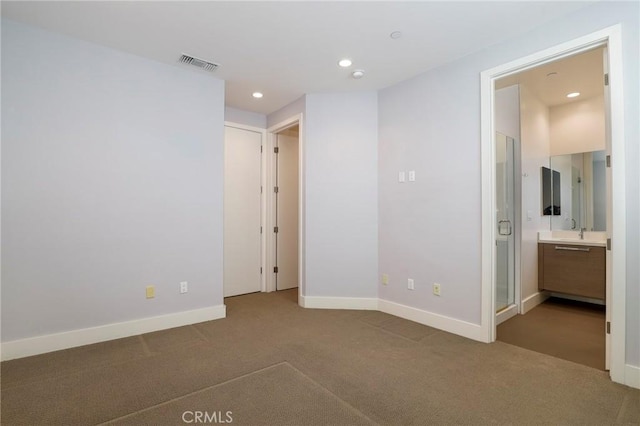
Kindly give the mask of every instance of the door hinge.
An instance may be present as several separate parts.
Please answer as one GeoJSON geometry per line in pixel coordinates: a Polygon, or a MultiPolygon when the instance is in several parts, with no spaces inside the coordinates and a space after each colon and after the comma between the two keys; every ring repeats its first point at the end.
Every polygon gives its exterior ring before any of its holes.
{"type": "Polygon", "coordinates": [[[279,228],[280,227],[276,226],[274,228],[274,233],[278,233],[279,232],[279,228]]]}
{"type": "Polygon", "coordinates": [[[279,147],[274,147],[274,153],[277,154],[279,153],[279,147]]]}
{"type": "Polygon", "coordinates": [[[607,86],[609,85],[609,74],[607,73],[605,74],[604,75],[604,85],[607,86]]]}
{"type": "Polygon", "coordinates": [[[261,185],[260,190],[261,195],[263,192],[263,188],[261,185]]]}
{"type": "Polygon", "coordinates": [[[260,274],[264,273],[263,272],[263,268],[261,266],[260,268],[260,274]]]}
{"type": "Polygon", "coordinates": [[[261,154],[263,151],[263,147],[261,144],[261,154]]]}
{"type": "Polygon", "coordinates": [[[611,249],[611,238],[608,238],[606,244],[606,248],[609,252],[611,249]]]}
{"type": "Polygon", "coordinates": [[[275,272],[273,273],[278,273],[278,268],[279,267],[275,266],[273,271],[275,272]]]}
{"type": "Polygon", "coordinates": [[[279,188],[280,187],[276,186],[274,188],[274,193],[278,193],[279,192],[279,188]]]}
{"type": "Polygon", "coordinates": [[[607,334],[611,334],[611,322],[607,321],[606,326],[606,332],[607,334]]]}
{"type": "Polygon", "coordinates": [[[610,155],[606,155],[606,167],[611,167],[611,157],[610,155]]]}
{"type": "Polygon", "coordinates": [[[263,228],[264,227],[260,226],[260,234],[264,233],[263,232],[263,228]]]}

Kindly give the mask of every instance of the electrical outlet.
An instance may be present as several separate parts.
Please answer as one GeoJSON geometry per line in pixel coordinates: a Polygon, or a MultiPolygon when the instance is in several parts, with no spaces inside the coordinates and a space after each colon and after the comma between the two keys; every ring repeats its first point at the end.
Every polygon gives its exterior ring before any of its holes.
{"type": "Polygon", "coordinates": [[[441,296],[441,285],[438,283],[434,283],[433,286],[433,294],[437,296],[441,296]]]}
{"type": "Polygon", "coordinates": [[[188,282],[186,281],[182,281],[184,282],[180,282],[180,293],[183,294],[188,292],[188,282]]]}
{"type": "Polygon", "coordinates": [[[154,298],[155,296],[155,286],[153,285],[150,285],[146,286],[146,297],[147,299],[154,298]]]}
{"type": "Polygon", "coordinates": [[[408,289],[410,290],[414,290],[414,280],[409,278],[407,282],[408,284],[408,289]]]}
{"type": "Polygon", "coordinates": [[[389,277],[388,274],[382,274],[382,284],[384,285],[388,285],[389,281],[389,277]]]}
{"type": "Polygon", "coordinates": [[[398,181],[401,183],[405,182],[405,173],[404,171],[400,171],[398,174],[398,181]]]}

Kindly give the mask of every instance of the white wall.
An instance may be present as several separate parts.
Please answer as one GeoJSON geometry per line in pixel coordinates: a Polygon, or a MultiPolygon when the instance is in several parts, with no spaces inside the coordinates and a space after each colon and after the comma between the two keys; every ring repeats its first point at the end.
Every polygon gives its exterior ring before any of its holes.
{"type": "Polygon", "coordinates": [[[236,124],[240,124],[264,129],[267,125],[267,116],[263,114],[242,110],[235,108],[229,107],[225,107],[225,121],[231,122],[236,124]]]}
{"type": "Polygon", "coordinates": [[[2,340],[7,341],[214,306],[222,304],[222,209],[224,82],[205,75],[151,61],[100,46],[3,20],[2,23],[2,340]],[[156,285],[156,299],[145,300],[145,285],[156,285]],[[189,281],[189,294],[179,294],[179,281],[189,281]]]}
{"type": "Polygon", "coordinates": [[[303,96],[295,101],[272,113],[267,116],[267,128],[277,125],[282,122],[296,115],[305,113],[306,97],[307,96],[303,96]]]}
{"type": "Polygon", "coordinates": [[[591,98],[549,108],[550,134],[551,156],[605,150],[604,96],[597,96],[591,98]]]}
{"type": "Polygon", "coordinates": [[[495,90],[495,121],[496,131],[502,134],[510,137],[518,141],[520,140],[520,105],[519,84],[495,90]]]}
{"type": "Polygon", "coordinates": [[[369,298],[376,297],[378,228],[377,212],[377,166],[378,162],[377,139],[377,94],[372,92],[337,94],[310,94],[306,96],[305,136],[306,226],[306,296],[356,297],[369,298]]]}
{"type": "Polygon", "coordinates": [[[573,160],[571,155],[564,155],[555,157],[550,160],[551,169],[558,172],[560,176],[560,206],[561,214],[551,216],[551,230],[568,230],[572,228],[573,208],[572,183],[572,172],[573,160]]]}
{"type": "Polygon", "coordinates": [[[389,275],[389,285],[379,285],[379,298],[389,301],[476,324],[480,323],[480,179],[479,70],[457,63],[436,69],[381,91],[379,97],[379,272],[389,275]],[[398,171],[416,171],[416,182],[398,183],[398,171]],[[441,283],[441,298],[432,294],[432,283],[441,283]],[[414,278],[415,290],[407,290],[407,278],[414,278]]]}
{"type": "MultiPolygon", "coordinates": [[[[627,164],[627,260],[627,334],[626,357],[629,364],[640,365],[640,272],[638,267],[640,232],[639,183],[638,165],[640,157],[637,141],[640,137],[636,118],[640,116],[638,94],[639,4],[630,2],[605,2],[592,5],[542,26],[524,35],[496,45],[383,90],[379,93],[379,173],[380,271],[390,273],[391,285],[379,288],[381,297],[420,309],[480,324],[481,255],[480,144],[480,72],[533,53],[618,23],[622,23],[624,60],[626,160],[627,164]],[[417,170],[418,182],[413,185],[396,183],[399,170],[417,170]],[[442,284],[442,297],[431,296],[431,284],[434,280],[442,284]],[[416,278],[416,290],[411,292],[406,289],[406,277],[416,278]]],[[[539,166],[532,163],[524,170],[530,176],[539,173],[539,166]]],[[[539,199],[532,208],[534,220],[538,220],[539,199]]]]}

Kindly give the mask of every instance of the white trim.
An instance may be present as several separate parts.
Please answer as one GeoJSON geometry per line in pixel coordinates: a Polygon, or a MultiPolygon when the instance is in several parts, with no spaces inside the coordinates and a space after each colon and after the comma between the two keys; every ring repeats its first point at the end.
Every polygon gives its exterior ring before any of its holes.
{"type": "Polygon", "coordinates": [[[5,342],[1,346],[1,360],[3,361],[86,345],[182,326],[207,321],[226,318],[226,305],[221,305],[146,318],[88,328],[5,342]]]}
{"type": "Polygon", "coordinates": [[[611,104],[610,108],[612,151],[612,182],[614,190],[612,197],[613,220],[612,239],[612,263],[611,274],[612,292],[611,377],[614,382],[625,383],[626,305],[626,240],[625,231],[626,219],[624,150],[625,152],[623,86],[623,70],[621,36],[621,25],[618,24],[604,29],[552,47],[482,72],[481,77],[481,127],[482,239],[481,330],[483,341],[490,342],[495,341],[495,272],[494,268],[495,250],[495,199],[494,190],[495,186],[494,145],[493,141],[495,132],[494,119],[494,83],[496,79],[566,57],[606,44],[609,51],[609,75],[611,104]]]}
{"type": "Polygon", "coordinates": [[[502,310],[496,314],[496,325],[498,325],[512,318],[518,314],[518,306],[517,304],[513,304],[508,307],[502,310]]]}
{"type": "MultiPolygon", "coordinates": [[[[306,274],[305,251],[306,232],[305,209],[306,204],[305,191],[306,174],[305,161],[305,135],[303,114],[299,113],[280,122],[272,126],[267,129],[267,151],[273,153],[274,140],[275,134],[297,124],[299,126],[298,147],[298,186],[299,190],[298,221],[298,276],[299,294],[304,296],[305,292],[306,274]]],[[[271,234],[267,232],[265,240],[265,253],[268,246],[272,255],[270,261],[265,270],[266,284],[267,291],[275,291],[276,288],[271,267],[273,265],[275,257],[275,244],[271,234]]],[[[265,209],[267,213],[266,219],[267,229],[273,226],[275,218],[273,216],[273,191],[266,191],[265,209]]],[[[268,171],[268,175],[265,179],[266,187],[269,188],[273,186],[274,178],[274,169],[273,156],[265,156],[270,159],[265,165],[265,171],[268,171]]]]}
{"type": "Polygon", "coordinates": [[[378,310],[378,299],[374,298],[335,297],[309,296],[299,295],[299,305],[304,308],[327,309],[340,309],[363,310],[378,310]]]}
{"type": "Polygon", "coordinates": [[[625,367],[625,385],[635,388],[640,389],[640,367],[627,364],[625,367]]]}
{"type": "Polygon", "coordinates": [[[485,338],[484,331],[480,325],[470,323],[460,320],[426,311],[382,299],[378,299],[378,310],[396,316],[445,331],[459,335],[474,340],[484,342],[485,338]]]}
{"type": "Polygon", "coordinates": [[[522,304],[521,313],[526,314],[535,307],[542,303],[550,297],[550,293],[545,291],[537,292],[533,294],[522,300],[522,304]]]}

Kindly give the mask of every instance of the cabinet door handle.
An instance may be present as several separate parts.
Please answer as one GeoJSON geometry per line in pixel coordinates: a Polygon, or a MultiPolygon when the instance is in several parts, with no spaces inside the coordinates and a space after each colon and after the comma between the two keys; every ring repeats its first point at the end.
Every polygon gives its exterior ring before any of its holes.
{"type": "Polygon", "coordinates": [[[585,248],[569,247],[559,246],[555,246],[555,250],[577,251],[589,252],[590,250],[590,248],[585,248]]]}

